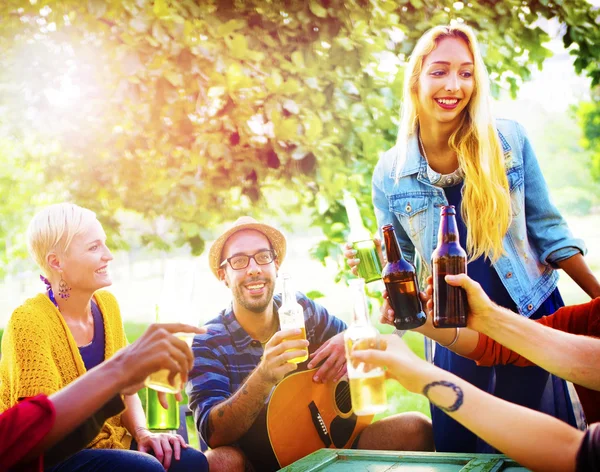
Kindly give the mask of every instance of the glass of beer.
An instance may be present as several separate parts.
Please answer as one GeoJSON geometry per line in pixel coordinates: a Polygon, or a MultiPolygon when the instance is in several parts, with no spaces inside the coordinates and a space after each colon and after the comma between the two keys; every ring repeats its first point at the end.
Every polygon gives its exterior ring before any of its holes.
{"type": "Polygon", "coordinates": [[[352,409],[357,416],[366,415],[373,415],[387,410],[387,399],[385,387],[385,374],[384,369],[352,359],[352,353],[356,350],[381,349],[379,334],[376,328],[372,326],[369,319],[366,298],[364,290],[365,281],[361,279],[353,279],[349,281],[354,303],[353,320],[344,335],[348,373],[352,405],[352,409]]]}
{"type": "MultiPolygon", "coordinates": [[[[147,377],[144,383],[146,387],[159,391],[169,393],[179,393],[182,387],[182,381],[181,376],[179,373],[175,376],[173,385],[169,383],[169,377],[170,371],[167,369],[163,369],[153,373],[147,377]]],[[[176,333],[175,335],[180,339],[184,341],[191,347],[195,333],[176,333]]]]}
{"type": "MultiPolygon", "coordinates": [[[[192,305],[195,281],[195,259],[190,256],[188,259],[173,259],[166,261],[162,287],[159,302],[156,306],[155,321],[166,323],[179,322],[197,326],[198,320],[194,318],[194,311],[192,305]]],[[[145,381],[146,386],[157,391],[169,393],[179,393],[182,387],[181,374],[176,374],[173,385],[169,383],[169,370],[164,369],[151,374],[145,381]]],[[[195,335],[191,333],[176,333],[175,335],[184,341],[191,347],[195,335]]]]}

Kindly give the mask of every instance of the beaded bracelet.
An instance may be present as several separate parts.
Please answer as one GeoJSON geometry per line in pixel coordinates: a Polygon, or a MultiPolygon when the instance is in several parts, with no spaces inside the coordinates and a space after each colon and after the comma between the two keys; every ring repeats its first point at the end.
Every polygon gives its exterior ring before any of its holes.
{"type": "Polygon", "coordinates": [[[460,333],[460,329],[461,328],[457,327],[455,329],[455,335],[453,339],[450,343],[445,345],[441,343],[438,342],[442,347],[449,348],[453,346],[458,340],[460,333]]]}

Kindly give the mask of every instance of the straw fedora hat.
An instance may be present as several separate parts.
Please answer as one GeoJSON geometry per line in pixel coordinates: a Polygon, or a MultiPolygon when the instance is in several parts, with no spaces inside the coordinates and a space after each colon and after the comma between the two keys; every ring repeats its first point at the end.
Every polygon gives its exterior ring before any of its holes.
{"type": "Polygon", "coordinates": [[[237,232],[243,230],[255,230],[260,232],[265,235],[270,242],[280,265],[283,261],[286,254],[286,241],[285,237],[280,231],[273,227],[265,224],[260,223],[250,216],[243,216],[237,219],[230,228],[218,238],[214,242],[209,251],[209,261],[210,267],[214,275],[218,278],[218,270],[222,261],[221,257],[223,248],[228,239],[237,232]]]}

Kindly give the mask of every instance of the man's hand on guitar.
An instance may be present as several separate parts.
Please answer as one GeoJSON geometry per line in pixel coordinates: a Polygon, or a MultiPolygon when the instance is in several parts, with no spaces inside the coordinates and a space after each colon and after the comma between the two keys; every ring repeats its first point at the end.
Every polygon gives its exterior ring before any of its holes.
{"type": "Polygon", "coordinates": [[[335,382],[345,375],[347,371],[343,333],[339,333],[328,340],[309,356],[311,359],[307,367],[311,369],[319,365],[324,359],[324,361],[313,377],[313,382],[325,382],[332,380],[335,382]]]}
{"type": "Polygon", "coordinates": [[[297,369],[297,365],[288,361],[305,355],[309,342],[305,339],[286,340],[286,338],[292,338],[301,334],[301,329],[290,329],[275,333],[265,346],[264,354],[257,370],[264,382],[270,385],[276,385],[287,374],[297,369]]]}

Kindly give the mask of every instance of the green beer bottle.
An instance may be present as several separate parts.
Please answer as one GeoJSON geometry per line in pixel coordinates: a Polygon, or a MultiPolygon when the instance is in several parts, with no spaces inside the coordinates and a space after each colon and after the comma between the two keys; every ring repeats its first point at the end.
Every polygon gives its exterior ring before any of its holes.
{"type": "Polygon", "coordinates": [[[370,234],[364,225],[356,200],[346,191],[344,191],[344,204],[348,217],[350,229],[349,239],[357,253],[356,258],[361,259],[358,268],[358,276],[364,279],[366,283],[381,279],[382,266],[376,248],[375,244],[370,234]]]}
{"type": "Polygon", "coordinates": [[[165,410],[160,403],[158,399],[157,391],[150,388],[146,388],[146,416],[148,429],[153,430],[178,430],[180,421],[179,406],[174,394],[167,394],[168,405],[168,409],[165,410]]]}

